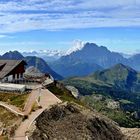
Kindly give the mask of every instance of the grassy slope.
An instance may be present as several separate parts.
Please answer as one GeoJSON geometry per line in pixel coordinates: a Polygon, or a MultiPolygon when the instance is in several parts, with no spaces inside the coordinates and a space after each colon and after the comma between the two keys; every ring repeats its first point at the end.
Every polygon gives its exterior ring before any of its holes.
{"type": "Polygon", "coordinates": [[[26,94],[12,93],[0,93],[0,101],[6,102],[10,104],[14,105],[20,108],[21,109],[23,109],[26,101],[29,95],[30,94],[26,94]]]}
{"type": "Polygon", "coordinates": [[[73,96],[67,89],[63,87],[59,87],[54,85],[50,86],[49,85],[48,90],[49,90],[59,98],[63,101],[74,102],[81,105],[86,105],[80,101],[73,96]]]}
{"type": "MultiPolygon", "coordinates": [[[[76,87],[81,90],[81,93],[85,95],[87,94],[91,94],[94,91],[107,91],[105,90],[112,91],[116,91],[116,90],[120,91],[131,92],[129,91],[137,92],[137,90],[140,86],[140,74],[138,73],[134,70],[128,67],[121,64],[119,64],[109,69],[104,70],[102,71],[98,71],[91,75],[84,77],[75,77],[64,80],[63,83],[66,84],[72,85],[76,87]]],[[[140,92],[140,89],[139,90],[140,92]]]]}
{"type": "Polygon", "coordinates": [[[11,113],[2,107],[0,107],[0,122],[2,122],[6,127],[11,125],[15,123],[19,118],[12,113],[11,113]]]}
{"type": "MultiPolygon", "coordinates": [[[[29,94],[12,93],[11,93],[0,93],[0,101],[7,102],[9,104],[15,105],[16,106],[20,108],[21,109],[23,109],[26,101],[29,95],[29,94]]],[[[14,125],[19,123],[22,119],[23,118],[18,117],[4,108],[2,107],[0,107],[0,122],[2,125],[2,127],[6,128],[10,128],[14,125]]],[[[7,134],[4,136],[0,137],[0,140],[8,140],[7,138],[7,134]]],[[[11,131],[9,132],[7,132],[11,134],[13,132],[11,131]]],[[[14,128],[13,129],[14,131],[14,128]]]]}
{"type": "MultiPolygon", "coordinates": [[[[11,130],[7,132],[12,135],[15,129],[15,127],[14,126],[19,124],[20,123],[22,119],[19,117],[18,117],[4,108],[2,107],[0,107],[0,119],[1,127],[6,128],[8,131],[8,129],[11,130]],[[9,129],[12,128],[13,127],[13,129],[9,129]]],[[[0,136],[0,140],[8,140],[7,133],[5,134],[7,135],[0,136]]]]}

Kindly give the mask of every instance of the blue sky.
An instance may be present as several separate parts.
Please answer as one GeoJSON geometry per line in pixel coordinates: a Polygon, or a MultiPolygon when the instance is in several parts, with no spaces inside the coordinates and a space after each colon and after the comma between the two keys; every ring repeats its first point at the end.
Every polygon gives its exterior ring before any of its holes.
{"type": "Polygon", "coordinates": [[[11,50],[27,51],[34,50],[40,50],[51,49],[66,50],[70,48],[74,45],[75,40],[87,41],[97,43],[98,45],[102,45],[107,46],[110,50],[122,52],[127,53],[135,53],[140,52],[140,0],[116,0],[118,1],[110,0],[71,0],[0,0],[0,47],[1,53],[11,50]]]}

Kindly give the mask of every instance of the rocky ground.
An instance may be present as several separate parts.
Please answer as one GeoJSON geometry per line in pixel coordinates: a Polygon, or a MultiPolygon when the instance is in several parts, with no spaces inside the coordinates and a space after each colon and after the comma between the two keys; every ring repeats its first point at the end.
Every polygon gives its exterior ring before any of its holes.
{"type": "Polygon", "coordinates": [[[121,128],[122,133],[126,136],[125,137],[124,140],[140,140],[140,129],[138,128],[121,128]]]}
{"type": "Polygon", "coordinates": [[[29,140],[124,140],[124,136],[121,131],[119,127],[112,121],[102,116],[95,112],[89,110],[77,105],[73,104],[65,104],[67,105],[61,104],[63,105],[55,106],[53,107],[49,110],[44,111],[38,118],[36,121],[36,128],[30,135],[29,140]]]}
{"type": "Polygon", "coordinates": [[[4,140],[2,138],[3,135],[4,137],[7,136],[7,137],[12,135],[14,134],[14,130],[15,130],[22,120],[22,118],[20,117],[18,117],[4,108],[2,107],[0,107],[0,140],[4,140]]]}

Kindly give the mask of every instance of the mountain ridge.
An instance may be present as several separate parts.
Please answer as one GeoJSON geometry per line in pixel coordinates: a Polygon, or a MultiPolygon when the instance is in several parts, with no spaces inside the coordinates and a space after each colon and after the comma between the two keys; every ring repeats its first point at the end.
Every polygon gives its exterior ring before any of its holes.
{"type": "Polygon", "coordinates": [[[89,74],[98,70],[104,69],[114,65],[115,64],[120,63],[127,64],[127,61],[129,61],[120,54],[115,52],[111,52],[111,51],[106,48],[108,47],[100,46],[99,46],[94,43],[86,43],[82,49],[76,51],[71,53],[71,54],[63,56],[59,59],[52,63],[50,63],[50,65],[56,72],[65,77],[77,76],[84,76],[89,74]],[[83,74],[83,75],[81,73],[82,69],[80,69],[80,67],[82,65],[82,67],[86,67],[86,65],[89,65],[88,69],[90,69],[90,71],[83,74]],[[79,67],[77,66],[78,71],[79,69],[79,74],[74,73],[75,72],[74,65],[76,63],[81,63],[81,64],[79,67]],[[66,70],[67,72],[69,68],[70,69],[73,70],[73,73],[65,74],[66,70]],[[64,68],[69,65],[71,66],[67,68],[64,68]],[[63,67],[64,65],[65,67],[63,67]]]}
{"type": "Polygon", "coordinates": [[[34,66],[35,67],[43,73],[50,73],[54,78],[54,79],[58,80],[62,80],[64,78],[58,74],[50,68],[46,61],[41,58],[34,56],[30,56],[24,57],[20,52],[16,51],[10,51],[8,52],[7,52],[0,57],[0,59],[4,59],[17,60],[22,59],[26,61],[27,62],[27,66],[26,66],[27,68],[31,66],[34,66]]]}
{"type": "MultiPolygon", "coordinates": [[[[127,65],[138,71],[140,71],[140,54],[137,54],[132,56],[128,58],[124,58],[120,53],[110,51],[107,47],[103,46],[98,46],[97,44],[88,42],[84,44],[83,45],[83,46],[67,55],[64,55],[58,58],[54,58],[46,56],[43,56],[44,60],[47,61],[52,70],[66,78],[76,76],[85,76],[90,74],[96,71],[105,69],[110,67],[116,64],[121,63],[125,65],[127,65]]],[[[23,58],[23,56],[17,52],[16,51],[12,53],[13,52],[6,53],[2,56],[0,56],[6,59],[6,58],[15,59],[19,58],[23,58]]],[[[37,56],[38,56],[37,52],[33,52],[30,54],[37,56]]],[[[57,55],[57,51],[53,53],[56,53],[57,55]]]]}
{"type": "Polygon", "coordinates": [[[107,47],[103,46],[99,46],[96,44],[87,42],[81,48],[74,51],[67,55],[60,57],[59,59],[52,63],[50,63],[50,65],[56,72],[65,77],[82,76],[88,75],[98,70],[109,68],[114,65],[120,63],[127,65],[137,70],[138,71],[140,71],[140,65],[139,67],[140,59],[140,54],[134,55],[128,58],[123,57],[123,55],[117,52],[110,51],[107,47]],[[82,71],[81,67],[86,67],[86,65],[88,65],[90,66],[86,68],[89,69],[90,69],[90,71],[83,74],[82,71]],[[75,73],[75,68],[74,64],[77,63],[81,64],[82,65],[75,67],[79,70],[79,74],[75,73]],[[69,70],[70,68],[72,72],[71,72],[68,74],[64,73],[69,70]],[[70,67],[67,67],[68,66],[70,67]]]}
{"type": "Polygon", "coordinates": [[[75,81],[81,81],[81,84],[80,83],[79,88],[81,88],[81,85],[83,82],[83,86],[87,87],[86,86],[88,83],[91,86],[92,90],[98,91],[99,90],[103,91],[104,90],[116,91],[116,90],[120,91],[129,92],[137,92],[138,88],[140,93],[140,82],[139,84],[140,77],[140,73],[130,67],[119,63],[119,64],[116,65],[110,68],[104,70],[98,71],[97,71],[94,73],[84,77],[77,77],[69,78],[65,80],[64,79],[64,83],[68,83],[72,84],[72,85],[77,87],[77,82],[75,81]]]}

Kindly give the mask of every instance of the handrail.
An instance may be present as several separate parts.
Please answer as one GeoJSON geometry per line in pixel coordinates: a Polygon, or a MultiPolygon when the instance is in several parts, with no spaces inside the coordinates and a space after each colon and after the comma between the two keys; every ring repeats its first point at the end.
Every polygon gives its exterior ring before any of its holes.
{"type": "Polygon", "coordinates": [[[26,116],[22,113],[19,113],[19,112],[13,109],[8,105],[2,102],[0,102],[0,106],[1,106],[9,110],[13,113],[17,115],[24,116],[26,116]]]}

